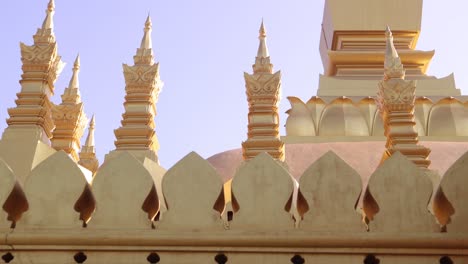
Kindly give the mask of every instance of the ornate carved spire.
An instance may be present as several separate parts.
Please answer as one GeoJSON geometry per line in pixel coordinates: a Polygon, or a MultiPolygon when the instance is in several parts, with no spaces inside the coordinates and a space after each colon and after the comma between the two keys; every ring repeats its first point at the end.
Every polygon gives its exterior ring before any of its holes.
{"type": "Polygon", "coordinates": [[[122,126],[114,131],[117,139],[115,142],[116,150],[130,150],[135,156],[142,157],[147,157],[157,161],[157,152],[159,145],[155,132],[155,127],[154,118],[156,114],[156,103],[163,85],[159,77],[159,63],[155,64],[151,44],[151,20],[149,15],[145,23],[144,34],[140,47],[134,57],[135,66],[123,65],[126,88],[125,106],[126,112],[122,115],[123,119],[121,122],[122,126]]]}
{"type": "Polygon", "coordinates": [[[46,17],[42,25],[42,29],[46,30],[49,29],[53,29],[53,17],[55,8],[55,4],[54,0],[50,0],[46,11],[46,17]]]}
{"type": "Polygon", "coordinates": [[[88,120],[84,112],[84,107],[80,96],[78,75],[80,67],[80,58],[77,54],[73,69],[73,73],[69,83],[69,87],[66,88],[62,96],[62,103],[59,105],[53,105],[52,111],[54,122],[56,126],[51,140],[53,148],[57,150],[63,150],[70,155],[75,161],[79,160],[78,152],[80,148],[80,140],[84,132],[84,129],[88,120]]]}
{"type": "Polygon", "coordinates": [[[253,67],[254,74],[257,73],[273,73],[273,64],[270,63],[270,58],[268,48],[266,42],[266,31],[264,25],[263,18],[261,24],[259,31],[259,45],[256,59],[254,64],[253,67]]]}
{"type": "Polygon", "coordinates": [[[145,23],[144,34],[144,35],[141,42],[140,49],[152,49],[152,41],[151,37],[152,25],[151,19],[149,13],[148,15],[145,23]]]}
{"type": "Polygon", "coordinates": [[[53,31],[53,25],[54,1],[51,0],[48,5],[47,14],[42,27],[38,29],[36,35],[34,35],[34,43],[31,47],[20,42],[22,66],[23,73],[21,77],[20,83],[22,87],[21,92],[17,94],[16,107],[8,109],[10,117],[7,121],[9,127],[15,127],[24,129],[35,130],[33,133],[37,138],[47,144],[52,136],[52,132],[54,125],[52,118],[50,96],[54,95],[54,84],[64,65],[57,51],[57,45],[53,31]]]}
{"type": "Polygon", "coordinates": [[[281,140],[279,134],[279,106],[281,87],[281,75],[280,71],[273,73],[273,66],[270,62],[268,51],[265,40],[266,36],[263,20],[260,29],[260,43],[255,63],[253,67],[254,74],[243,73],[246,82],[247,96],[249,105],[248,124],[248,139],[242,143],[243,151],[243,156],[245,160],[250,159],[265,151],[277,160],[284,161],[284,144],[281,140]]]}
{"type": "Polygon", "coordinates": [[[152,33],[152,23],[149,14],[145,22],[144,33],[143,37],[141,41],[140,48],[137,49],[137,53],[134,57],[134,61],[135,65],[153,65],[154,63],[154,58],[152,48],[151,31],[152,33]]]}
{"type": "Polygon", "coordinates": [[[54,0],[50,0],[47,7],[46,12],[46,16],[43,22],[42,27],[38,29],[36,35],[34,35],[34,39],[36,44],[39,43],[48,43],[55,42],[55,36],[53,30],[54,27],[53,18],[55,11],[55,4],[54,0]]]}
{"type": "Polygon", "coordinates": [[[393,35],[388,25],[385,32],[386,40],[386,46],[384,66],[384,79],[399,78],[404,80],[405,75],[405,71],[401,62],[401,60],[394,46],[393,39],[393,35]]]}
{"type": "Polygon", "coordinates": [[[79,80],[80,62],[80,58],[79,54],[78,54],[75,60],[74,64],[72,77],[71,77],[68,88],[66,88],[63,95],[62,96],[62,102],[65,104],[77,104],[81,102],[81,98],[79,88],[79,80]]]}
{"type": "Polygon", "coordinates": [[[269,56],[268,48],[266,44],[266,31],[264,25],[263,18],[261,24],[259,31],[259,39],[260,41],[258,50],[257,55],[258,58],[268,58],[269,56]]]}
{"type": "Polygon", "coordinates": [[[88,130],[88,134],[84,145],[82,146],[81,151],[79,154],[79,161],[78,163],[89,170],[95,174],[99,166],[99,162],[96,157],[95,144],[94,140],[95,120],[95,116],[93,115],[89,124],[88,130]]]}
{"type": "Polygon", "coordinates": [[[95,152],[95,142],[94,138],[95,122],[95,115],[93,115],[91,120],[89,124],[88,133],[85,143],[85,145],[83,145],[82,152],[95,152]]]}
{"type": "Polygon", "coordinates": [[[382,158],[382,162],[394,153],[398,151],[406,156],[418,166],[427,168],[431,162],[427,158],[431,150],[418,144],[418,134],[415,128],[414,110],[415,104],[415,97],[416,81],[404,81],[405,71],[397,52],[393,44],[393,38],[390,30],[387,26],[386,35],[387,41],[385,57],[385,67],[383,80],[379,82],[379,90],[377,94],[377,100],[379,108],[384,124],[385,134],[387,138],[386,147],[387,148],[382,158]]]}

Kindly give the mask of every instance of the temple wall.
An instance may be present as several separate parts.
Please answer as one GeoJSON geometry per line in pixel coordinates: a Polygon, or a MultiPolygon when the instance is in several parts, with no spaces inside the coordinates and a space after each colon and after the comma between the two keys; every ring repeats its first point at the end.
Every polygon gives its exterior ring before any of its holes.
{"type": "Polygon", "coordinates": [[[0,202],[3,206],[0,216],[0,262],[13,263],[352,263],[468,263],[468,228],[467,189],[468,153],[464,154],[442,177],[433,172],[419,168],[398,153],[385,161],[370,177],[365,184],[357,171],[332,152],[328,152],[312,164],[296,182],[284,165],[264,153],[247,162],[242,163],[229,185],[225,184],[212,166],[195,152],[190,153],[165,173],[164,177],[153,177],[146,165],[125,151],[104,162],[93,179],[65,153],[61,151],[52,155],[33,169],[25,182],[15,184],[15,175],[5,162],[0,160],[0,202]]]}

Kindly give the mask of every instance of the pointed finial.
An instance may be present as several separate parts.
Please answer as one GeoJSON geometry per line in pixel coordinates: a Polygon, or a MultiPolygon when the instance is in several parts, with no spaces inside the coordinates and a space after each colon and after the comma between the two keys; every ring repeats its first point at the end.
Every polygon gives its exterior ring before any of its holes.
{"type": "Polygon", "coordinates": [[[50,0],[46,11],[46,17],[42,25],[42,29],[45,30],[49,29],[53,29],[54,24],[53,23],[53,17],[55,8],[55,4],[54,0],[50,0]]]}
{"type": "Polygon", "coordinates": [[[79,83],[80,61],[80,55],[78,54],[76,58],[74,63],[72,76],[71,78],[68,86],[64,91],[63,95],[61,96],[62,100],[62,104],[77,104],[81,103],[81,97],[79,89],[79,83]]]}
{"type": "Polygon", "coordinates": [[[393,39],[393,35],[391,31],[389,26],[387,26],[385,31],[386,41],[385,59],[384,64],[384,74],[386,79],[395,78],[404,78],[405,72],[399,56],[394,46],[393,39]]]}
{"type": "Polygon", "coordinates": [[[94,113],[89,124],[88,133],[85,143],[84,147],[94,147],[95,144],[94,139],[95,121],[95,116],[94,113]]]}
{"type": "Polygon", "coordinates": [[[93,113],[93,115],[90,122],[89,127],[94,130],[95,126],[95,116],[93,113]]]}
{"type": "Polygon", "coordinates": [[[78,53],[76,58],[75,59],[74,64],[74,68],[77,68],[75,67],[79,68],[80,66],[80,54],[78,53]]]}
{"type": "Polygon", "coordinates": [[[152,25],[150,14],[148,14],[145,24],[144,33],[144,35],[142,39],[140,48],[143,49],[151,49],[152,47],[151,35],[152,25]]]}
{"type": "Polygon", "coordinates": [[[89,124],[88,130],[88,134],[84,145],[83,145],[79,154],[79,161],[78,163],[84,167],[90,170],[93,174],[94,175],[98,169],[99,165],[99,162],[96,157],[95,143],[94,138],[95,118],[94,113],[89,124]]]}
{"type": "Polygon", "coordinates": [[[264,21],[262,17],[261,25],[259,31],[260,35],[259,33],[259,37],[266,37],[266,31],[264,25],[264,21]]]}
{"type": "Polygon", "coordinates": [[[386,33],[385,31],[386,39],[386,56],[389,57],[393,58],[397,58],[399,57],[397,52],[394,46],[393,39],[393,35],[388,25],[387,24],[386,33]]]}
{"type": "Polygon", "coordinates": [[[80,55],[78,54],[75,60],[73,68],[73,74],[69,84],[68,88],[78,88],[79,86],[79,80],[78,76],[80,68],[80,55]]]}
{"type": "Polygon", "coordinates": [[[262,17],[261,27],[260,25],[259,34],[259,39],[260,41],[258,50],[257,57],[261,58],[265,58],[269,57],[269,55],[268,48],[266,44],[266,32],[263,20],[263,18],[262,17]]]}

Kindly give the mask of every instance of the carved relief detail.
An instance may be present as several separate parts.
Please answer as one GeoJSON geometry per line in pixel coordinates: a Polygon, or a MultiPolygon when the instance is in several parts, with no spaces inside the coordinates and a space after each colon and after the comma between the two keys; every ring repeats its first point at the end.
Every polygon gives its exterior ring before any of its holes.
{"type": "Polygon", "coordinates": [[[88,120],[83,110],[83,102],[75,105],[52,105],[52,115],[56,128],[53,132],[53,136],[51,140],[53,148],[57,150],[63,150],[67,153],[70,154],[75,161],[79,161],[79,156],[78,154],[80,146],[80,140],[83,135],[88,120]]]}
{"type": "Polygon", "coordinates": [[[278,70],[278,72],[274,74],[250,75],[245,73],[244,75],[246,83],[247,93],[248,96],[261,96],[265,95],[278,96],[280,95],[281,78],[281,74],[278,70]]]}
{"type": "Polygon", "coordinates": [[[416,82],[414,81],[407,81],[400,79],[389,79],[391,80],[381,81],[379,83],[378,99],[377,101],[380,105],[389,108],[389,110],[406,110],[413,107],[414,109],[416,82]]]}
{"type": "Polygon", "coordinates": [[[255,63],[253,66],[253,74],[244,73],[247,98],[249,106],[248,123],[248,139],[242,143],[243,155],[245,160],[251,159],[264,151],[279,161],[284,161],[284,142],[281,141],[279,134],[279,112],[278,107],[281,95],[281,71],[273,73],[273,66],[270,62],[270,58],[266,44],[266,32],[262,21],[259,38],[260,42],[255,63]]]}
{"type": "Polygon", "coordinates": [[[133,66],[129,66],[125,63],[123,66],[124,71],[124,75],[127,86],[136,85],[154,85],[155,81],[159,76],[159,64],[155,64],[148,66],[139,65],[133,66]]]}
{"type": "Polygon", "coordinates": [[[33,79],[37,80],[40,79],[44,79],[48,81],[51,88],[52,95],[53,93],[53,85],[62,71],[65,64],[61,60],[61,56],[58,55],[57,44],[55,43],[49,43],[45,45],[39,45],[35,44],[31,46],[25,45],[24,43],[20,43],[20,46],[23,66],[22,67],[23,73],[22,77],[22,81],[33,79]],[[37,70],[39,70],[42,72],[42,76],[38,76],[37,70]]]}
{"type": "Polygon", "coordinates": [[[431,162],[427,158],[431,150],[418,144],[418,134],[415,127],[416,125],[414,114],[415,102],[415,93],[416,85],[415,81],[410,81],[404,80],[405,73],[403,66],[396,50],[393,44],[393,38],[390,30],[388,27],[386,32],[387,44],[385,58],[385,70],[383,80],[379,82],[379,90],[377,94],[377,104],[384,123],[384,133],[387,138],[386,147],[387,149],[383,155],[382,162],[398,151],[404,155],[418,166],[427,168],[431,162]]]}

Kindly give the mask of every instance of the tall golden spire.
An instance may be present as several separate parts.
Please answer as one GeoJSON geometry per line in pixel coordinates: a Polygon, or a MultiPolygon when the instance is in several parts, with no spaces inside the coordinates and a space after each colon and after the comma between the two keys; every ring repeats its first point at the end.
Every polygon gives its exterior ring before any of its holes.
{"type": "Polygon", "coordinates": [[[95,115],[93,115],[89,124],[88,133],[86,140],[84,146],[83,144],[82,152],[95,152],[95,142],[94,138],[95,122],[95,115]]]}
{"type": "Polygon", "coordinates": [[[47,153],[52,153],[54,149],[49,149],[51,144],[50,140],[53,136],[52,132],[55,127],[54,121],[52,115],[52,109],[53,105],[50,99],[54,94],[55,89],[54,84],[62,70],[64,65],[58,52],[58,48],[53,31],[54,0],[48,2],[48,6],[44,22],[33,37],[34,41],[33,45],[20,44],[22,67],[22,73],[20,82],[21,90],[17,95],[16,106],[8,109],[9,118],[7,120],[8,126],[2,136],[2,148],[0,148],[0,157],[10,165],[17,175],[20,180],[24,180],[28,176],[31,169],[36,165],[38,160],[43,160],[47,153]],[[24,164],[28,164],[28,166],[18,167],[16,160],[22,160],[24,164]],[[25,147],[24,142],[36,142],[25,147]],[[15,154],[7,149],[11,147],[15,149],[15,154]],[[42,152],[37,151],[42,148],[42,152]]]}
{"type": "Polygon", "coordinates": [[[263,18],[261,24],[259,31],[259,41],[260,39],[257,55],[258,58],[265,58],[269,57],[268,46],[267,48],[266,39],[266,31],[264,25],[263,18]]]}
{"type": "Polygon", "coordinates": [[[151,31],[152,26],[150,17],[148,16],[145,23],[143,38],[134,58],[134,65],[130,66],[125,64],[123,65],[125,81],[126,81],[125,112],[122,116],[121,127],[115,130],[116,140],[115,142],[116,150],[127,150],[139,158],[147,157],[157,162],[157,152],[159,148],[159,144],[156,136],[154,118],[156,114],[156,103],[163,84],[159,77],[159,63],[155,64],[152,50],[151,31]]]}
{"type": "Polygon", "coordinates": [[[80,148],[80,140],[84,132],[85,127],[88,120],[84,112],[84,106],[81,100],[79,88],[79,80],[78,76],[80,68],[80,57],[78,54],[74,62],[73,73],[68,86],[64,91],[61,97],[63,102],[59,105],[53,105],[52,111],[54,122],[56,126],[51,140],[53,148],[57,150],[63,150],[71,156],[75,161],[79,160],[78,152],[80,148]]]}
{"type": "Polygon", "coordinates": [[[51,107],[50,96],[54,94],[54,84],[62,70],[64,65],[58,53],[57,45],[53,31],[53,17],[55,5],[53,0],[50,0],[42,27],[38,29],[34,37],[34,44],[30,46],[20,43],[23,75],[20,81],[22,89],[18,95],[17,106],[8,110],[10,117],[7,121],[9,126],[14,126],[19,125],[23,127],[27,125],[32,125],[32,127],[41,127],[45,135],[40,132],[39,139],[45,143],[49,144],[48,140],[52,137],[52,131],[55,127],[51,117],[51,107]],[[37,108],[33,107],[32,102],[37,103],[37,108]],[[31,111],[36,108],[37,113],[31,111]]]}
{"type": "Polygon", "coordinates": [[[69,83],[69,85],[65,90],[63,95],[62,96],[62,102],[65,104],[77,104],[81,102],[81,97],[79,89],[79,80],[80,62],[80,58],[79,54],[78,54],[75,60],[73,68],[73,73],[69,83]]]}
{"type": "Polygon", "coordinates": [[[400,58],[394,46],[393,39],[393,35],[388,25],[385,32],[386,40],[386,48],[385,52],[384,71],[384,79],[398,78],[403,79],[405,76],[405,71],[400,58]]]}
{"type": "Polygon", "coordinates": [[[148,15],[145,23],[144,34],[144,35],[141,42],[140,49],[152,49],[152,41],[151,37],[152,25],[151,19],[149,13],[148,15]]]}
{"type": "Polygon", "coordinates": [[[47,30],[49,29],[53,30],[54,25],[53,21],[53,17],[55,10],[55,4],[54,0],[50,0],[46,11],[46,17],[43,22],[42,27],[43,30],[47,30]]]}
{"type": "Polygon", "coordinates": [[[388,26],[385,33],[386,37],[386,47],[384,67],[384,75],[383,80],[379,82],[379,90],[377,94],[377,100],[379,108],[384,124],[384,133],[387,138],[386,146],[386,150],[383,155],[382,162],[396,152],[399,151],[418,166],[427,168],[430,163],[428,156],[431,150],[418,144],[418,134],[415,128],[415,120],[414,115],[416,82],[404,80],[405,75],[405,71],[397,52],[394,46],[392,34],[388,26]]]}
{"type": "Polygon", "coordinates": [[[99,166],[99,162],[96,156],[95,145],[94,135],[95,125],[95,115],[93,115],[89,124],[88,130],[88,134],[84,145],[83,145],[79,154],[79,160],[78,164],[79,164],[91,171],[94,175],[96,172],[99,166]]]}
{"type": "Polygon", "coordinates": [[[134,61],[135,65],[153,65],[154,63],[154,58],[152,48],[151,31],[152,33],[152,23],[149,14],[145,22],[144,33],[144,34],[141,41],[140,48],[137,49],[137,53],[134,57],[134,61]]]}
{"type": "Polygon", "coordinates": [[[273,73],[273,66],[270,62],[270,58],[268,48],[266,42],[266,37],[267,37],[263,19],[262,20],[261,25],[259,31],[259,45],[257,53],[257,56],[255,60],[255,64],[253,65],[253,69],[254,73],[273,73]]]}
{"type": "Polygon", "coordinates": [[[281,140],[279,134],[279,110],[278,108],[281,95],[281,75],[280,71],[273,73],[273,66],[270,62],[270,59],[266,42],[266,33],[263,21],[261,22],[259,38],[260,41],[256,59],[253,68],[253,74],[244,73],[245,83],[246,81],[247,98],[249,106],[248,123],[248,137],[246,141],[242,143],[243,152],[243,156],[245,160],[251,159],[262,152],[266,152],[277,160],[284,161],[284,144],[281,140]]]}
{"type": "Polygon", "coordinates": [[[46,12],[46,16],[42,24],[42,27],[37,29],[37,31],[35,35],[34,36],[34,40],[36,44],[40,44],[51,43],[55,42],[54,27],[53,17],[55,12],[55,4],[54,0],[50,0],[47,7],[46,12]]]}

